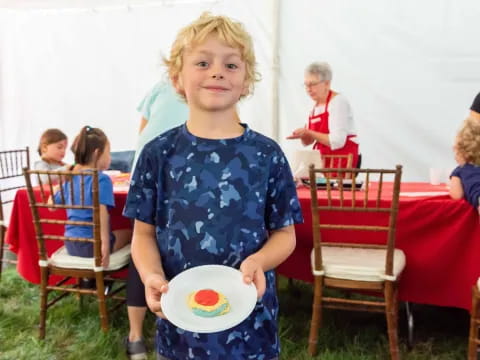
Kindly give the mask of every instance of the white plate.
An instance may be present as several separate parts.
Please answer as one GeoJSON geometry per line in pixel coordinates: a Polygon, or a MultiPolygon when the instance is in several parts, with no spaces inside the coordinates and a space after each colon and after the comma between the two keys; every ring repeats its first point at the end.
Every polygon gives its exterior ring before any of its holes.
{"type": "Polygon", "coordinates": [[[121,174],[121,171],[117,170],[105,170],[102,172],[110,177],[117,176],[121,174]]]}
{"type": "Polygon", "coordinates": [[[200,333],[211,333],[226,330],[237,325],[248,317],[253,310],[257,300],[257,293],[256,288],[252,282],[250,285],[244,284],[241,272],[233,268],[221,265],[206,265],[195,267],[187,270],[174,277],[169,283],[169,291],[161,296],[161,305],[163,312],[169,321],[178,327],[188,331],[200,333]],[[212,289],[223,294],[228,300],[230,304],[230,312],[226,314],[210,318],[205,318],[194,314],[188,306],[187,301],[188,295],[193,292],[202,289],[212,289]]]}

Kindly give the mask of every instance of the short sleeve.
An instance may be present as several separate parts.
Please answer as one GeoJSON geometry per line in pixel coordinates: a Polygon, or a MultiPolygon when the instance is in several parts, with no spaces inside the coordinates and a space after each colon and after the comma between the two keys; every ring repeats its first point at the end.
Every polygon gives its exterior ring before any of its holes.
{"type": "Polygon", "coordinates": [[[460,171],[461,167],[457,166],[452,172],[450,175],[450,179],[452,177],[460,177],[460,171]]]}
{"type": "Polygon", "coordinates": [[[137,111],[141,113],[146,120],[150,121],[151,117],[151,113],[152,105],[156,101],[157,97],[166,91],[166,85],[163,81],[156,84],[147,94],[137,107],[137,111]]]}
{"type": "Polygon", "coordinates": [[[39,161],[36,161],[34,164],[34,169],[37,170],[50,170],[49,164],[42,160],[39,161]]]}
{"type": "Polygon", "coordinates": [[[157,210],[156,206],[158,197],[159,184],[161,180],[158,175],[161,166],[158,162],[154,149],[147,145],[141,153],[136,165],[133,175],[130,182],[130,187],[123,214],[127,217],[139,220],[152,225],[156,225],[156,214],[157,210]]]}
{"type": "Polygon", "coordinates": [[[100,204],[107,206],[112,209],[115,205],[113,188],[113,184],[110,178],[105,174],[101,173],[100,175],[99,173],[99,200],[100,204]]]}
{"type": "Polygon", "coordinates": [[[272,158],[272,162],[269,173],[267,197],[266,202],[266,217],[265,222],[268,230],[275,230],[298,223],[303,223],[303,218],[292,174],[287,159],[281,150],[278,150],[272,158]]]}
{"type": "Polygon", "coordinates": [[[350,105],[346,98],[342,94],[338,94],[331,100],[329,110],[330,115],[329,122],[329,134],[330,148],[333,150],[344,148],[348,135],[355,134],[355,130],[353,124],[353,117],[350,105]]]}
{"type": "MultiPolygon", "coordinates": [[[[46,162],[42,160],[35,162],[33,167],[35,170],[39,170],[46,171],[51,170],[51,169],[50,165],[46,162]]],[[[40,181],[41,179],[42,183],[47,183],[48,181],[48,175],[44,174],[41,174],[40,177],[40,181]]]]}
{"type": "Polygon", "coordinates": [[[473,102],[471,106],[471,110],[476,112],[479,113],[480,113],[480,93],[478,93],[473,102]]]}

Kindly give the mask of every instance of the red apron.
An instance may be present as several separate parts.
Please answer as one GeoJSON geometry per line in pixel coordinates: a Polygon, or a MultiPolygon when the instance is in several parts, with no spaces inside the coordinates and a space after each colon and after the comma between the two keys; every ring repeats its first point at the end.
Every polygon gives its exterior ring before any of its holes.
{"type": "MultiPolygon", "coordinates": [[[[353,138],[357,135],[348,135],[344,147],[332,151],[331,148],[318,142],[314,143],[314,149],[318,149],[322,155],[339,155],[352,154],[352,167],[356,167],[358,163],[358,144],[351,140],[353,138]]],[[[332,91],[329,91],[325,106],[325,112],[314,116],[315,109],[313,109],[309,117],[308,125],[308,129],[318,132],[329,134],[329,119],[328,106],[332,96],[332,91]],[[321,120],[314,122],[317,119],[321,120]]],[[[335,161],[335,168],[347,166],[347,159],[341,159],[339,163],[335,161]]],[[[325,168],[331,168],[330,159],[327,159],[324,164],[325,168]]]]}

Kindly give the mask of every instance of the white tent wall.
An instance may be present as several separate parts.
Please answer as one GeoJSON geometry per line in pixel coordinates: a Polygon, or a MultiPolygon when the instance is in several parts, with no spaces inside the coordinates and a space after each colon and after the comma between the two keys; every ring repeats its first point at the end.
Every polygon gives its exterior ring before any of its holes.
{"type": "MultiPolygon", "coordinates": [[[[165,69],[162,65],[162,55],[167,54],[178,30],[196,18],[204,11],[228,15],[242,22],[250,33],[255,35],[255,48],[259,71],[262,75],[262,81],[256,84],[254,95],[241,102],[239,108],[240,116],[255,129],[266,134],[272,134],[272,115],[271,77],[272,51],[271,42],[272,2],[243,1],[129,1],[129,6],[123,1],[88,1],[91,6],[85,7],[86,2],[51,1],[31,2],[32,7],[18,7],[0,8],[0,120],[0,149],[10,149],[29,145],[32,150],[36,149],[40,135],[46,128],[55,127],[62,129],[68,135],[71,142],[82,126],[87,125],[103,128],[112,143],[112,150],[135,149],[141,115],[136,110],[137,105],[153,84],[165,75],[165,69]]],[[[34,161],[39,157],[32,151],[34,161]]],[[[69,154],[67,161],[74,157],[69,154]]]]}
{"type": "Polygon", "coordinates": [[[289,157],[302,145],[297,141],[287,141],[284,137],[295,128],[304,125],[312,104],[303,88],[303,70],[311,61],[322,60],[330,62],[334,72],[333,88],[346,95],[351,103],[360,137],[363,167],[391,167],[398,163],[404,165],[404,180],[428,180],[428,167],[452,168],[454,164],[451,148],[454,136],[480,86],[480,50],[477,45],[479,36],[480,1],[429,0],[421,1],[364,0],[360,1],[294,0],[165,1],[143,0],[64,1],[60,0],[26,1],[0,0],[0,150],[28,145],[34,150],[41,132],[48,127],[58,127],[65,131],[71,140],[81,127],[86,124],[103,128],[111,140],[113,150],[130,149],[135,147],[140,115],[135,108],[146,92],[163,74],[159,57],[167,52],[177,30],[206,10],[231,16],[243,22],[253,37],[262,81],[257,84],[254,95],[240,104],[240,117],[254,129],[277,138],[289,157]],[[276,76],[274,59],[277,52],[279,56],[278,98],[278,115],[277,119],[275,86],[276,76]],[[280,46],[274,49],[275,38],[280,46]],[[278,21],[279,31],[274,33],[278,21]]]}
{"type": "Polygon", "coordinates": [[[329,61],[333,71],[332,88],[346,95],[352,106],[361,145],[363,167],[392,167],[396,164],[404,164],[404,180],[428,180],[428,167],[436,167],[448,170],[455,166],[452,150],[455,133],[468,112],[474,97],[480,90],[480,48],[476,45],[480,36],[478,21],[480,17],[480,2],[473,0],[454,1],[448,0],[415,1],[367,0],[355,1],[297,0],[281,2],[280,35],[281,42],[280,59],[280,137],[283,148],[289,154],[299,146],[298,141],[283,140],[292,130],[305,124],[312,104],[302,87],[304,68],[313,61],[329,61]]]}

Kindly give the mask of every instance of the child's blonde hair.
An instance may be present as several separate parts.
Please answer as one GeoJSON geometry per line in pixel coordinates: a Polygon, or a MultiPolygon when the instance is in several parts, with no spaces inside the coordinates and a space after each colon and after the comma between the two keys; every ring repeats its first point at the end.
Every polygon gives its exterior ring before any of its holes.
{"type": "MultiPolygon", "coordinates": [[[[183,57],[185,50],[201,43],[210,35],[215,34],[220,41],[233,48],[240,49],[241,57],[246,65],[246,82],[248,85],[248,94],[253,94],[254,82],[259,81],[260,77],[256,70],[256,63],[253,45],[251,37],[240,22],[237,22],[225,16],[213,16],[208,12],[204,12],[199,18],[179,31],[170,51],[170,57],[163,60],[168,69],[168,73],[171,80],[175,84],[183,67],[183,57]]],[[[181,94],[184,98],[186,94],[181,94]]]]}
{"type": "Polygon", "coordinates": [[[458,154],[462,156],[465,161],[474,165],[480,166],[480,121],[469,117],[463,123],[461,128],[457,134],[455,144],[455,150],[458,154]]]}

